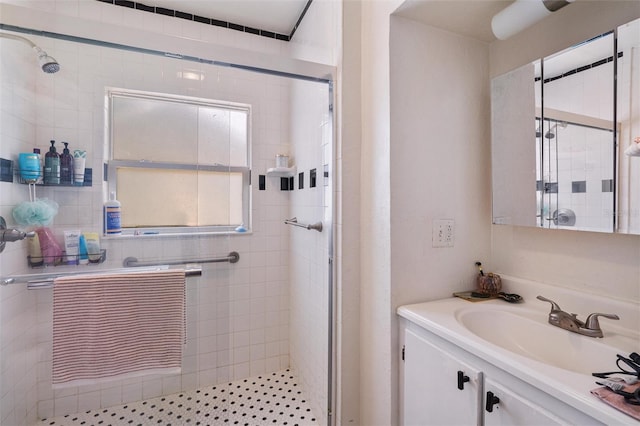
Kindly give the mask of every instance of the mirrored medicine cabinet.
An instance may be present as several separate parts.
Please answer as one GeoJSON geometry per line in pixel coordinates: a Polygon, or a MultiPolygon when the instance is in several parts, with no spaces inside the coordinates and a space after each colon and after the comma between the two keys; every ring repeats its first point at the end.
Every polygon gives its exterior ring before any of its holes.
{"type": "Polygon", "coordinates": [[[640,134],[640,70],[638,50],[640,46],[640,20],[635,20],[616,29],[494,78],[491,83],[493,223],[552,229],[640,234],[640,157],[630,157],[623,152],[640,134]]]}

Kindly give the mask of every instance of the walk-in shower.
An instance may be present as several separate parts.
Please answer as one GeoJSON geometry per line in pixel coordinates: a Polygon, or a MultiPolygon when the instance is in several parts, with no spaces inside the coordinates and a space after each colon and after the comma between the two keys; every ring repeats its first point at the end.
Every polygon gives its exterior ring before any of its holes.
{"type": "MultiPolygon", "coordinates": [[[[237,184],[239,197],[250,194],[249,203],[239,202],[243,223],[227,222],[221,232],[196,230],[181,232],[159,229],[100,238],[102,247],[108,254],[102,266],[89,265],[92,272],[98,268],[121,268],[125,257],[158,263],[214,257],[237,251],[239,262],[202,264],[202,275],[186,279],[186,336],[180,373],[142,377],[55,390],[51,387],[53,295],[51,289],[28,290],[26,285],[14,284],[0,288],[3,294],[19,294],[19,305],[12,305],[20,320],[0,322],[5,360],[19,360],[11,377],[2,377],[6,389],[25,390],[12,396],[16,414],[24,406],[30,421],[45,418],[57,425],[71,424],[89,411],[109,423],[124,418],[146,424],[165,418],[173,424],[234,424],[331,424],[333,331],[333,187],[334,183],[333,96],[330,67],[304,65],[308,76],[195,57],[188,41],[180,39],[189,55],[163,52],[25,29],[21,32],[40,44],[55,40],[47,49],[55,56],[64,55],[64,70],[54,80],[34,71],[16,93],[28,93],[20,109],[29,120],[12,120],[11,133],[37,136],[17,138],[10,152],[30,152],[34,147],[44,149],[52,136],[88,153],[86,167],[93,170],[92,186],[39,189],[41,196],[57,200],[61,211],[51,226],[58,238],[65,230],[102,230],[102,205],[110,189],[109,162],[120,153],[110,149],[109,139],[123,134],[129,147],[157,166],[152,157],[161,155],[149,136],[167,132],[182,148],[174,156],[189,154],[192,166],[175,166],[161,179],[191,182],[186,188],[202,195],[204,209],[218,207],[233,195],[228,189],[237,184]],[[111,112],[113,93],[132,93],[143,100],[169,99],[180,119],[150,122],[142,115],[132,117],[142,125],[138,132],[114,132],[111,112]],[[284,224],[294,216],[302,223],[322,223],[322,232],[284,224]],[[241,107],[248,121],[240,124],[224,118],[241,107]],[[277,155],[287,154],[290,166],[281,171],[276,166],[277,155]],[[185,146],[192,139],[203,143],[191,150],[185,146]],[[241,157],[242,165],[231,165],[230,158],[241,157]],[[227,110],[211,106],[210,99],[226,106],[227,110]],[[198,180],[192,171],[208,175],[198,180]]],[[[10,77],[13,85],[23,84],[15,70],[29,65],[17,47],[15,55],[2,55],[0,75],[10,77]]],[[[158,198],[170,186],[156,182],[158,198]]],[[[17,275],[23,270],[13,266],[3,270],[17,275]]],[[[148,171],[153,186],[158,168],[148,171]]],[[[127,214],[127,204],[122,202],[122,215],[127,214]]],[[[19,196],[23,188],[15,183],[19,196]]],[[[155,193],[147,189],[141,196],[155,193]]]]}

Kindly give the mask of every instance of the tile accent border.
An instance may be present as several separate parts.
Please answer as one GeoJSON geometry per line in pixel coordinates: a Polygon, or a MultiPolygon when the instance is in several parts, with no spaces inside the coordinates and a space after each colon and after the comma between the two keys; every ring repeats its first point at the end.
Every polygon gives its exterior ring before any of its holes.
{"type": "Polygon", "coordinates": [[[8,159],[0,158],[0,181],[5,182],[13,182],[13,161],[8,159]]]}
{"type": "Polygon", "coordinates": [[[209,17],[205,17],[167,8],[150,6],[138,2],[127,0],[96,0],[101,2],[114,5],[172,17],[180,18],[191,21],[230,29],[273,39],[289,42],[297,29],[310,6],[313,0],[308,0],[290,34],[282,34],[256,28],[245,26],[230,22],[220,20],[209,17]]]}

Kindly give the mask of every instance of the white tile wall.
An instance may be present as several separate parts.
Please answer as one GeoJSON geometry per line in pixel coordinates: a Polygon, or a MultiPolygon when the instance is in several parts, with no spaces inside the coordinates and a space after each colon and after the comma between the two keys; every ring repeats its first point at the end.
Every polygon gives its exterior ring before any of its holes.
{"type": "MultiPolygon", "coordinates": [[[[39,333],[36,327],[37,322],[36,295],[21,286],[0,287],[0,424],[15,425],[27,425],[36,417],[37,391],[37,379],[35,366],[39,356],[36,342],[39,333]]],[[[18,152],[30,152],[36,126],[36,105],[34,95],[37,68],[31,63],[34,59],[27,45],[14,40],[0,39],[0,50],[2,54],[0,58],[0,157],[16,161],[18,152]]],[[[0,182],[0,215],[6,219],[8,226],[13,227],[14,223],[11,212],[16,203],[28,200],[27,187],[0,182]]],[[[8,243],[0,258],[0,275],[15,273],[25,262],[23,243],[8,243]]]]}

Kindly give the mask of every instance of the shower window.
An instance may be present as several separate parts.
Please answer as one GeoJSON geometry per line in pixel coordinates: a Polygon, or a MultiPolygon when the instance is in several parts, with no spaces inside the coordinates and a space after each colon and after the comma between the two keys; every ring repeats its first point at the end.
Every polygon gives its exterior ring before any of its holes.
{"type": "Polygon", "coordinates": [[[127,90],[113,89],[107,92],[109,119],[110,153],[107,174],[109,192],[115,192],[122,205],[122,226],[127,234],[147,228],[160,229],[164,232],[228,232],[242,224],[248,229],[250,222],[250,105],[196,98],[127,90]]]}

